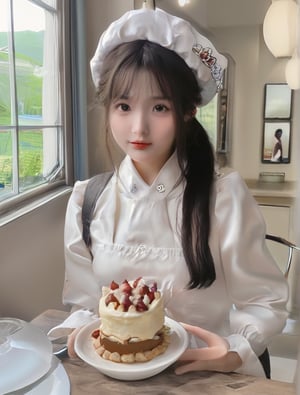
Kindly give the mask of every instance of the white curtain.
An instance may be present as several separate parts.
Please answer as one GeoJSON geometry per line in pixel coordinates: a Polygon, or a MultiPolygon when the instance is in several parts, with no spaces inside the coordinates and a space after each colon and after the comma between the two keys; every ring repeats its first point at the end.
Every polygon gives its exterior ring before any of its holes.
{"type": "MultiPolygon", "coordinates": [[[[59,70],[59,54],[58,31],[58,23],[56,5],[56,0],[45,0],[44,2],[53,8],[53,12],[45,10],[45,23],[44,46],[43,73],[43,106],[43,125],[61,124],[60,105],[60,101],[59,70]]],[[[59,139],[61,138],[61,130],[58,131],[54,128],[43,128],[43,173],[44,177],[49,176],[60,165],[59,160],[60,159],[59,150],[61,146],[59,139]]]]}

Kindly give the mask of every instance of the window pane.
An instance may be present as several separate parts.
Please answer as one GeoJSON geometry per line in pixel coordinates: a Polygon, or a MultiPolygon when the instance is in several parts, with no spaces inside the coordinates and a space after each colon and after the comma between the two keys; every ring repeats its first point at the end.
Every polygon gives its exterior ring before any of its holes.
{"type": "MultiPolygon", "coordinates": [[[[29,0],[13,0],[13,13],[14,27],[14,31],[43,31],[45,27],[45,23],[44,10],[43,8],[39,7],[29,0]]],[[[34,47],[29,43],[28,43],[29,47],[34,47]]]]}
{"type": "MultiPolygon", "coordinates": [[[[19,115],[27,116],[27,120],[31,120],[36,124],[39,120],[48,125],[55,124],[59,121],[58,116],[59,95],[58,78],[57,32],[55,26],[55,15],[38,7],[26,0],[14,0],[15,33],[16,75],[18,109],[19,115]],[[27,20],[17,18],[18,13],[21,8],[26,15],[34,15],[34,21],[30,18],[27,20]],[[38,23],[34,23],[35,19],[37,19],[38,23]]],[[[22,127],[21,121],[24,117],[18,119],[22,127]]]]}
{"type": "Polygon", "coordinates": [[[39,185],[49,180],[50,177],[62,168],[62,163],[63,159],[62,154],[62,143],[61,128],[44,128],[39,130],[32,130],[20,131],[19,146],[19,174],[20,190],[21,192],[26,190],[30,187],[39,185]]]}
{"type": "Polygon", "coordinates": [[[42,145],[43,147],[42,138],[42,131],[30,130],[20,132],[19,143],[19,175],[20,191],[25,190],[29,187],[36,184],[40,184],[43,180],[42,172],[43,156],[42,145]]]}

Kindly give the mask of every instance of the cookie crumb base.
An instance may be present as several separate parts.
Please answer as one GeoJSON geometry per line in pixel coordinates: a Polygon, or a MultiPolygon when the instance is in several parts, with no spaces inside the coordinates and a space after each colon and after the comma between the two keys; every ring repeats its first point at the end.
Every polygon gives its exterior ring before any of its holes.
{"type": "Polygon", "coordinates": [[[111,352],[105,349],[100,343],[100,335],[96,338],[92,335],[93,344],[98,355],[104,359],[114,362],[121,363],[134,363],[147,362],[160,355],[164,353],[168,347],[170,343],[170,328],[165,325],[162,329],[162,333],[163,339],[162,343],[152,349],[147,351],[120,355],[118,352],[111,352]]]}

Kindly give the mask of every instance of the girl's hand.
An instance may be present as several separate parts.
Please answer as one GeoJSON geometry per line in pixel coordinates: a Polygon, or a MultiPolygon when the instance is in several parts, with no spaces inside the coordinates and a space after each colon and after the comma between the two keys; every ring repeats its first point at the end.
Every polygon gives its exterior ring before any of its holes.
{"type": "Polygon", "coordinates": [[[76,354],[74,346],[75,342],[75,339],[81,328],[81,327],[74,329],[68,337],[67,345],[68,349],[68,356],[72,359],[78,358],[77,354],[76,354]]]}
{"type": "Polygon", "coordinates": [[[192,334],[198,337],[206,343],[207,347],[195,349],[187,349],[179,359],[179,361],[186,361],[187,363],[183,364],[176,368],[175,373],[178,375],[191,371],[204,370],[209,371],[230,372],[235,370],[241,366],[242,360],[236,352],[228,352],[229,345],[226,340],[216,334],[203,329],[202,328],[185,324],[182,324],[184,328],[192,334]]]}

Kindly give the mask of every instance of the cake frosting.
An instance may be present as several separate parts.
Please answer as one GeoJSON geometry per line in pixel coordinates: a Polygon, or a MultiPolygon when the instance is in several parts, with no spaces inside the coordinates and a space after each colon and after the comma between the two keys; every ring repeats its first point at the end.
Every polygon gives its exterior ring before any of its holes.
{"type": "Polygon", "coordinates": [[[99,313],[101,320],[100,329],[93,332],[94,345],[97,351],[103,358],[118,362],[138,362],[147,361],[164,352],[168,345],[168,328],[165,327],[164,322],[165,315],[162,295],[157,289],[157,285],[155,282],[147,284],[142,277],[132,281],[125,280],[119,285],[113,281],[109,287],[102,287],[102,296],[99,303],[99,313]]]}

